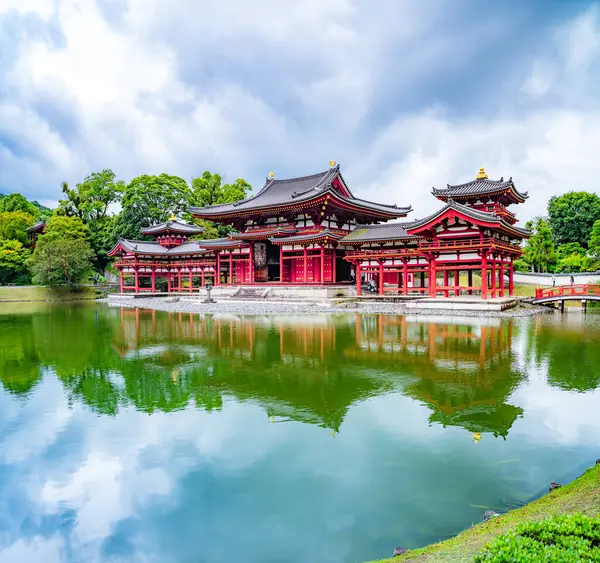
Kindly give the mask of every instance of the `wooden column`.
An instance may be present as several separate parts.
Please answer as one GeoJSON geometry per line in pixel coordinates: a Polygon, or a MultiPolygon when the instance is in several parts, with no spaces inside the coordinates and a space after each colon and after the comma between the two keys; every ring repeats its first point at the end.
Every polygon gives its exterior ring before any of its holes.
{"type": "Polygon", "coordinates": [[[496,260],[495,257],[492,261],[491,270],[491,295],[494,299],[497,295],[496,288],[497,290],[497,273],[496,260]]]}
{"type": "MultiPolygon", "coordinates": [[[[279,283],[283,283],[284,281],[284,266],[283,249],[283,245],[280,245],[280,274],[279,279],[280,277],[279,283]]],[[[268,264],[267,266],[267,282],[268,280],[268,264]]]]}
{"type": "Polygon", "coordinates": [[[500,289],[499,294],[500,297],[504,297],[504,285],[505,287],[504,280],[504,257],[501,257],[500,267],[499,271],[500,285],[499,284],[500,289]]]}
{"type": "Polygon", "coordinates": [[[435,258],[431,258],[430,262],[430,266],[429,273],[430,271],[429,288],[429,295],[432,297],[436,297],[437,293],[437,274],[436,263],[435,258]]]}
{"type": "Polygon", "coordinates": [[[420,281],[421,279],[420,287],[423,288],[425,287],[425,273],[423,270],[420,274],[420,281]]]}
{"type": "Polygon", "coordinates": [[[229,282],[232,286],[234,283],[233,260],[233,251],[230,250],[229,255],[229,282]]]}
{"type": "Polygon", "coordinates": [[[138,265],[134,266],[135,286],[134,292],[137,293],[139,292],[139,276],[138,265]]]}
{"type": "Polygon", "coordinates": [[[178,268],[178,292],[181,293],[182,289],[182,268],[178,268]]]}
{"type": "Polygon", "coordinates": [[[408,294],[408,262],[407,260],[403,260],[403,294],[406,295],[408,294]]]}
{"type": "Polygon", "coordinates": [[[168,282],[167,288],[167,292],[170,293],[171,291],[171,271],[168,267],[167,270],[167,284],[168,282]]]}
{"type": "Polygon", "coordinates": [[[360,296],[361,294],[361,263],[357,261],[355,270],[356,270],[355,274],[357,287],[357,295],[360,296]]]}
{"type": "MultiPolygon", "coordinates": [[[[460,270],[456,269],[454,273],[454,286],[458,288],[460,285],[460,270]]],[[[457,289],[454,292],[455,296],[459,296],[461,290],[457,289]]]]}
{"type": "MultiPolygon", "coordinates": [[[[249,283],[253,284],[255,280],[254,275],[254,246],[251,242],[249,250],[249,283]]],[[[280,268],[283,268],[283,265],[280,265],[280,268]]]]}
{"type": "Polygon", "coordinates": [[[220,251],[217,251],[216,256],[216,270],[215,274],[214,285],[220,285],[221,266],[220,257],[220,251]]]}
{"type": "Polygon", "coordinates": [[[193,280],[192,269],[190,266],[189,273],[189,293],[192,293],[193,287],[193,280]]]}
{"type": "Polygon", "coordinates": [[[332,252],[332,283],[335,283],[337,280],[337,275],[336,254],[336,249],[334,248],[332,252]]]}
{"type": "Polygon", "coordinates": [[[204,287],[205,285],[205,270],[202,266],[201,271],[201,286],[204,287]]]}
{"type": "MultiPolygon", "coordinates": [[[[321,255],[320,264],[320,283],[322,284],[324,283],[325,261],[325,251],[324,246],[321,246],[320,257],[321,255]]],[[[314,280],[314,273],[313,275],[313,282],[314,280]]]]}
{"type": "Polygon", "coordinates": [[[308,282],[307,277],[307,260],[308,262],[307,253],[307,248],[305,245],[303,248],[303,283],[307,283],[308,282]]]}
{"type": "MultiPolygon", "coordinates": [[[[443,280],[445,288],[447,288],[447,287],[449,283],[449,273],[447,269],[445,269],[443,273],[443,280]]],[[[449,292],[447,289],[444,289],[444,293],[443,291],[445,297],[449,297],[449,292]]]]}
{"type": "Polygon", "coordinates": [[[120,269],[120,292],[123,293],[124,291],[124,268],[120,269]]]}
{"type": "Polygon", "coordinates": [[[379,293],[380,295],[384,295],[384,268],[383,261],[379,261],[379,293]]]}
{"type": "Polygon", "coordinates": [[[481,291],[482,299],[487,299],[487,277],[488,273],[487,266],[487,256],[485,253],[482,257],[481,278],[482,278],[481,285],[481,291]]]}
{"type": "Polygon", "coordinates": [[[155,290],[155,269],[153,266],[151,272],[151,290],[154,294],[155,290]]]}
{"type": "Polygon", "coordinates": [[[514,270],[513,259],[512,255],[510,259],[509,272],[509,294],[511,297],[514,293],[514,270]]]}

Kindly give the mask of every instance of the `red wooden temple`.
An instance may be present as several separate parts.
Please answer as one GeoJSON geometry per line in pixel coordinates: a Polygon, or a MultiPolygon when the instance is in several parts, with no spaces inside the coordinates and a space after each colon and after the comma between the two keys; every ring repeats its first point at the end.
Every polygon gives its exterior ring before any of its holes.
{"type": "Polygon", "coordinates": [[[357,198],[351,192],[334,162],[328,170],[311,176],[279,180],[270,175],[264,186],[255,196],[236,202],[189,209],[192,216],[236,229],[229,237],[209,240],[189,240],[203,233],[202,228],[175,219],[143,230],[143,235],[155,238],[154,242],[120,240],[109,255],[121,257],[114,265],[121,271],[121,291],[157,291],[157,279],[166,279],[166,292],[193,291],[210,280],[214,285],[325,285],[355,283],[359,295],[366,285],[378,293],[439,295],[480,294],[484,298],[513,294],[513,260],[521,255],[521,242],[530,232],[516,226],[517,219],[507,206],[525,201],[527,194],[518,192],[512,180],[491,181],[482,168],[474,181],[433,191],[433,195],[446,204],[440,210],[426,218],[409,222],[386,222],[405,218],[412,208],[377,203],[357,198]]]}

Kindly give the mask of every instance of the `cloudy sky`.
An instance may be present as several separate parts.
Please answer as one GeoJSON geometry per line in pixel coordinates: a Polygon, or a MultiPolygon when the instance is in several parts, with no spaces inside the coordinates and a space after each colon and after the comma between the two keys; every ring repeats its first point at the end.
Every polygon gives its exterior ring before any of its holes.
{"type": "Polygon", "coordinates": [[[519,189],[532,195],[520,212],[525,218],[543,213],[548,196],[571,189],[598,190],[600,161],[600,2],[512,0],[501,2],[455,1],[308,0],[282,1],[200,0],[0,0],[0,193],[18,191],[46,203],[59,199],[61,181],[78,182],[88,173],[110,167],[124,181],[140,174],[168,172],[189,179],[208,169],[222,174],[227,181],[242,176],[258,188],[272,169],[278,178],[313,173],[327,168],[329,159],[338,161],[352,190],[363,198],[414,206],[413,219],[437,208],[430,187],[470,180],[483,165],[492,177],[513,176],[519,189]]]}

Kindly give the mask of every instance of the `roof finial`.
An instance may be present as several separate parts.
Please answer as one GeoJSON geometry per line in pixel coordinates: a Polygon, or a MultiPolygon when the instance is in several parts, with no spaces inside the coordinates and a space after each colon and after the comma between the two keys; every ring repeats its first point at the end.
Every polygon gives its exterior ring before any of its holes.
{"type": "Polygon", "coordinates": [[[482,166],[479,170],[479,172],[476,177],[476,179],[486,179],[489,177],[482,166]]]}
{"type": "Polygon", "coordinates": [[[275,178],[274,177],[274,173],[272,170],[270,173],[269,171],[268,177],[271,179],[275,178]]]}
{"type": "Polygon", "coordinates": [[[330,168],[334,168],[336,165],[336,161],[332,160],[329,161],[330,168]]]}
{"type": "Polygon", "coordinates": [[[172,211],[169,219],[169,220],[173,221],[177,219],[176,218],[173,212],[172,211]]]}

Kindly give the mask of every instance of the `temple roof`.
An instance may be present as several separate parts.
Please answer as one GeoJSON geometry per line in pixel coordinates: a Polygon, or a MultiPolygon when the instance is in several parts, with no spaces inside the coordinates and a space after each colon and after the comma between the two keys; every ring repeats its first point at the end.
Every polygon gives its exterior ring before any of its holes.
{"type": "Polygon", "coordinates": [[[413,223],[389,223],[391,224],[368,225],[357,225],[353,231],[340,240],[341,244],[347,244],[351,245],[372,242],[394,240],[409,240],[423,238],[415,235],[409,235],[406,230],[407,225],[411,225],[413,223]]]}
{"type": "Polygon", "coordinates": [[[204,218],[226,218],[230,216],[248,213],[274,214],[274,208],[296,206],[322,196],[330,195],[340,204],[355,208],[368,215],[373,214],[390,218],[404,216],[411,211],[411,207],[401,207],[376,203],[354,197],[346,185],[341,174],[339,164],[326,171],[313,175],[288,179],[281,179],[267,178],[265,185],[256,195],[237,202],[201,207],[190,207],[190,212],[196,216],[204,218]]]}
{"type": "Polygon", "coordinates": [[[172,233],[184,235],[193,235],[202,233],[205,229],[202,227],[178,221],[175,219],[171,219],[171,220],[142,229],[142,234],[147,235],[159,235],[163,233],[172,233]]]}
{"type": "Polygon", "coordinates": [[[109,253],[109,257],[118,253],[119,248],[128,253],[140,255],[171,256],[190,254],[204,254],[210,251],[204,244],[211,241],[189,241],[174,247],[170,248],[165,247],[156,242],[119,239],[113,249],[109,253]]]}
{"type": "Polygon", "coordinates": [[[480,172],[475,180],[465,183],[457,185],[452,185],[448,184],[446,189],[432,189],[432,194],[443,200],[447,198],[472,198],[481,195],[507,195],[511,203],[523,203],[528,197],[527,191],[522,193],[517,190],[511,177],[506,181],[502,178],[499,180],[490,180],[484,170],[480,168],[480,172]]]}
{"type": "Polygon", "coordinates": [[[414,230],[424,226],[452,210],[482,223],[493,224],[522,238],[527,238],[531,235],[530,231],[518,227],[509,223],[494,213],[477,210],[469,206],[461,204],[451,199],[450,199],[445,207],[422,219],[416,220],[411,223],[404,223],[405,228],[412,235],[414,230]]]}
{"type": "Polygon", "coordinates": [[[41,221],[34,224],[26,230],[29,232],[39,232],[43,231],[46,227],[46,223],[43,221],[41,221]]]}
{"type": "Polygon", "coordinates": [[[343,238],[343,234],[331,231],[328,228],[317,232],[300,234],[287,237],[270,238],[271,243],[280,245],[285,244],[313,243],[325,239],[329,239],[332,241],[338,241],[343,238]]]}
{"type": "Polygon", "coordinates": [[[291,235],[296,232],[296,228],[267,228],[263,229],[258,229],[241,232],[232,233],[228,236],[232,239],[241,240],[261,240],[284,235],[291,235]]]}

